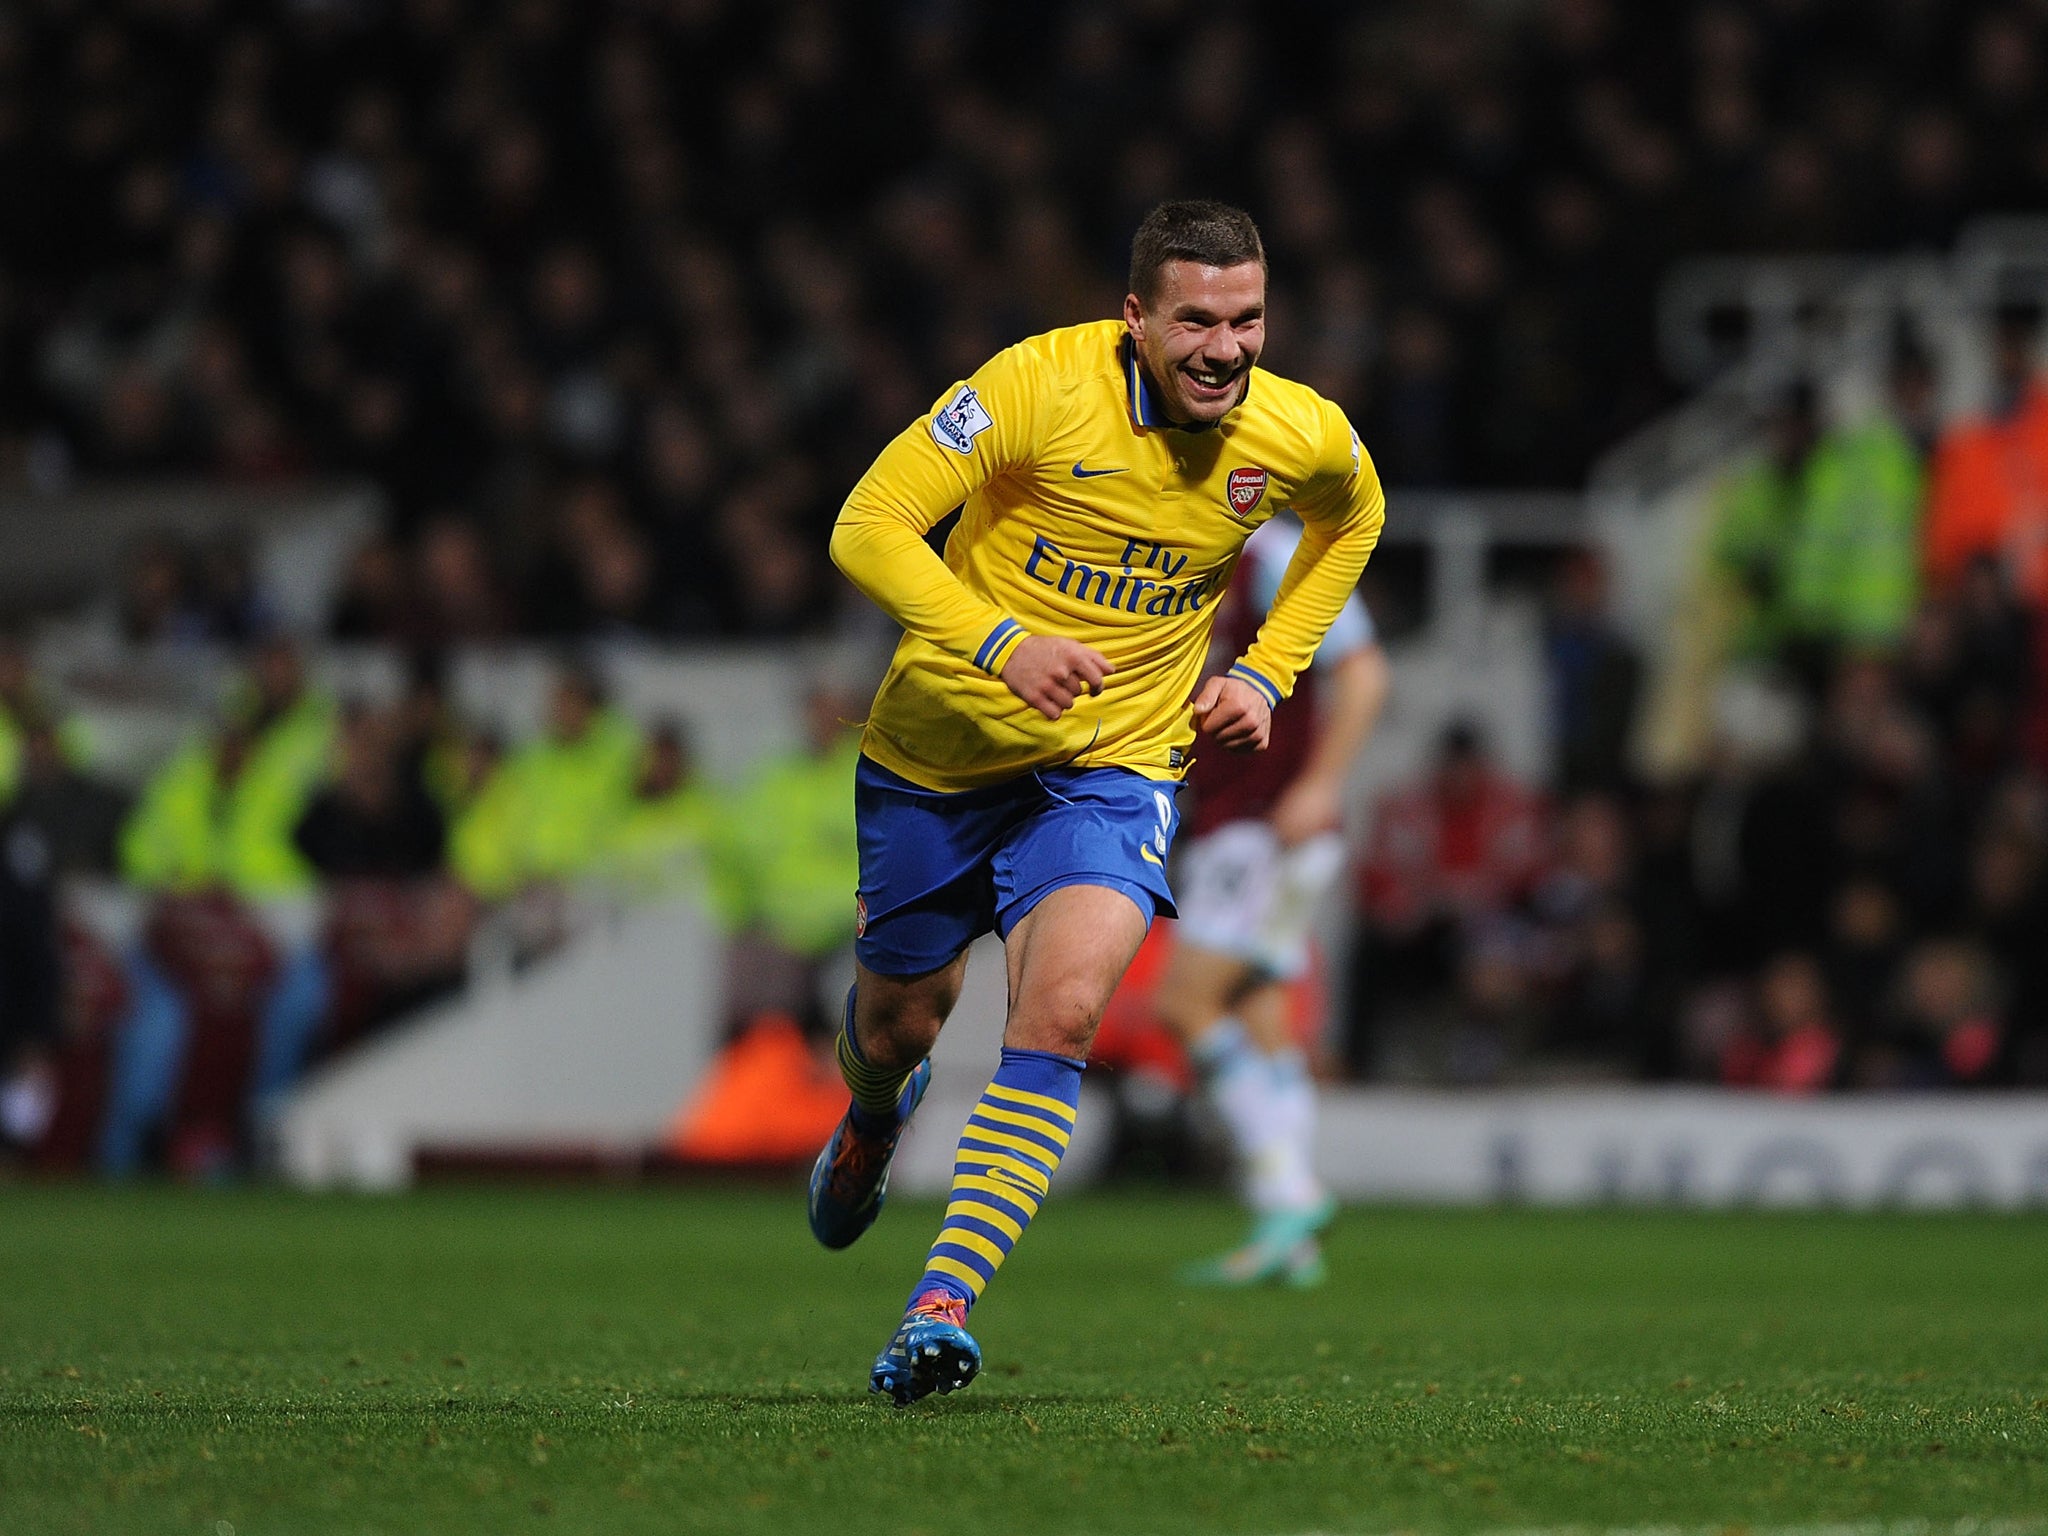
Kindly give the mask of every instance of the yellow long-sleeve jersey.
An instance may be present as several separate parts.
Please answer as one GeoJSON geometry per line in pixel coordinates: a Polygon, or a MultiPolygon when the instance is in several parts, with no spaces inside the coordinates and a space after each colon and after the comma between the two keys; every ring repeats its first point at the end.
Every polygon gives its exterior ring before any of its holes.
{"type": "Polygon", "coordinates": [[[1050,331],[1002,351],[889,444],[853,490],[839,516],[830,546],[837,566],[906,630],[867,722],[862,750],[887,769],[935,791],[977,788],[1049,766],[1123,767],[1156,779],[1180,778],[1194,734],[1191,706],[1216,608],[1249,533],[1284,506],[1297,512],[1306,531],[1256,640],[1230,671],[1277,703],[1286,696],[1355,585],[1383,526],[1384,498],[1376,473],[1341,411],[1307,388],[1255,368],[1245,398],[1215,427],[1193,431],[1167,423],[1120,320],[1050,331]],[[1099,696],[1083,698],[1052,722],[1010,692],[998,675],[1020,640],[1035,633],[1073,638],[1097,649],[1116,667],[1099,696]],[[955,507],[963,513],[940,559],[924,536],[955,507]]]}

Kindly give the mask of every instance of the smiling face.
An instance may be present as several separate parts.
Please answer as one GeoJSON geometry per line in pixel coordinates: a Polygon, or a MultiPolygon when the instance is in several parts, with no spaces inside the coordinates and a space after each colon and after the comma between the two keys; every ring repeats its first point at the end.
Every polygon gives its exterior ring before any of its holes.
{"type": "Polygon", "coordinates": [[[1149,303],[1133,292],[1125,300],[1124,317],[1141,363],[1160,396],[1169,419],[1181,425],[1203,426],[1215,423],[1239,403],[1265,339],[1265,272],[1256,260],[1219,268],[1175,259],[1160,267],[1156,291],[1149,303]]]}

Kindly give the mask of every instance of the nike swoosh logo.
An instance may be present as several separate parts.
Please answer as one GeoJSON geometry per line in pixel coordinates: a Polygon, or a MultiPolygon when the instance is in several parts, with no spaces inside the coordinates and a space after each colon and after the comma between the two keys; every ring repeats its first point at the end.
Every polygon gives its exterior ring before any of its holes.
{"type": "Polygon", "coordinates": [[[1091,478],[1128,472],[1128,467],[1119,467],[1099,469],[1086,469],[1081,461],[1077,461],[1072,468],[1072,475],[1076,478],[1091,478]]]}

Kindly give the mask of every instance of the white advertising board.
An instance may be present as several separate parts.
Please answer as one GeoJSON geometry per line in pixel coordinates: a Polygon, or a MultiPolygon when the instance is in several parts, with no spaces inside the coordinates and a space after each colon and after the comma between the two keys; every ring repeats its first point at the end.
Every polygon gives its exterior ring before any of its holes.
{"type": "Polygon", "coordinates": [[[1339,1088],[1326,1096],[1318,1147],[1318,1166],[1340,1198],[1462,1203],[1493,1202],[1875,1207],[2048,1206],[2048,1094],[2006,1094],[1793,1099],[1716,1090],[1616,1089],[1509,1092],[1440,1092],[1339,1088]]]}

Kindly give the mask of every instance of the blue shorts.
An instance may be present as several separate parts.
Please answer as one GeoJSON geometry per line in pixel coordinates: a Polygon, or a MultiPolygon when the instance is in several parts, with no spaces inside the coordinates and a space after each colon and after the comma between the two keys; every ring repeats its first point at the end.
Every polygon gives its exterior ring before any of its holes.
{"type": "Polygon", "coordinates": [[[1176,915],[1164,868],[1178,822],[1175,785],[1120,768],[1049,769],[974,791],[940,792],[918,786],[863,756],[857,768],[855,794],[860,860],[858,960],[873,973],[892,976],[921,975],[943,966],[980,935],[992,930],[1004,937],[1049,892],[1079,883],[1125,892],[1148,917],[1176,915]]]}

